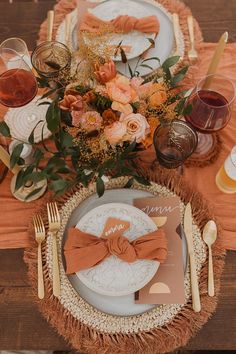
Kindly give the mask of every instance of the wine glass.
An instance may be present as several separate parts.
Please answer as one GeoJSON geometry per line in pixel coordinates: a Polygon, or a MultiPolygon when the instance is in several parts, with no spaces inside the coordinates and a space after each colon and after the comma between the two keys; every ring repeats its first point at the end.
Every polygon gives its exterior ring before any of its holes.
{"type": "Polygon", "coordinates": [[[36,79],[31,70],[27,64],[19,54],[15,51],[11,49],[7,48],[0,48],[0,103],[8,107],[14,108],[23,106],[32,101],[36,95],[38,88],[36,79]]]}
{"type": "Polygon", "coordinates": [[[30,68],[32,68],[32,66],[30,56],[27,45],[24,40],[20,39],[22,38],[13,37],[12,38],[8,38],[2,42],[0,46],[0,50],[3,49],[11,49],[18,53],[23,59],[30,68]]]}
{"type": "Polygon", "coordinates": [[[235,98],[235,87],[231,80],[220,74],[213,74],[205,77],[200,80],[190,96],[189,102],[192,106],[192,110],[189,114],[185,116],[186,120],[198,131],[198,146],[196,152],[200,153],[207,152],[203,150],[211,148],[213,141],[211,134],[223,129],[227,124],[230,119],[235,98]]]}
{"type": "Polygon", "coordinates": [[[197,135],[195,131],[187,122],[180,120],[175,120],[159,126],[155,131],[154,136],[154,145],[156,152],[157,159],[162,166],[169,169],[176,168],[182,165],[187,158],[193,153],[197,145],[198,140],[197,135]]]}

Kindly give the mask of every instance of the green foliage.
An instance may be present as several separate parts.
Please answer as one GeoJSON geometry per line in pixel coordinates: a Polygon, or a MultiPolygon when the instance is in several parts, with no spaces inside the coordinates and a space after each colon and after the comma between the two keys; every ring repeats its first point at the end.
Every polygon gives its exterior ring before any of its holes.
{"type": "Polygon", "coordinates": [[[0,121],[0,134],[4,136],[5,137],[9,137],[11,136],[9,127],[8,126],[3,120],[1,123],[0,121]]]}
{"type": "Polygon", "coordinates": [[[23,149],[23,143],[19,143],[21,144],[17,144],[14,148],[11,155],[10,160],[10,168],[12,169],[18,162],[23,149]]]}
{"type": "Polygon", "coordinates": [[[61,112],[59,107],[58,105],[58,101],[57,99],[51,102],[53,103],[50,104],[48,109],[46,115],[47,126],[49,130],[53,133],[57,131],[59,127],[60,121],[61,112]]]}

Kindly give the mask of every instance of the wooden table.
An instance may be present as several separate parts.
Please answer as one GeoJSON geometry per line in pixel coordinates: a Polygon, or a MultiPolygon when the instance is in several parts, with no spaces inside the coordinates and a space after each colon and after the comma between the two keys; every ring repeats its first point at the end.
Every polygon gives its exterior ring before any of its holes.
{"type": "MultiPolygon", "coordinates": [[[[26,267],[23,261],[23,250],[0,250],[0,350],[14,349],[35,350],[69,350],[68,345],[57,334],[40,314],[34,302],[32,292],[27,280],[26,267]]],[[[236,257],[234,252],[228,252],[222,282],[221,294],[217,310],[215,314],[202,329],[196,337],[191,340],[185,350],[236,350],[236,257]]],[[[35,44],[39,26],[45,17],[47,10],[52,8],[54,1],[41,0],[37,2],[16,0],[11,4],[6,0],[0,0],[0,41],[8,37],[21,36],[28,44],[31,50],[35,44]]],[[[224,31],[228,29],[230,41],[236,41],[236,0],[184,0],[186,4],[190,6],[202,29],[205,41],[215,42],[224,31]]]]}

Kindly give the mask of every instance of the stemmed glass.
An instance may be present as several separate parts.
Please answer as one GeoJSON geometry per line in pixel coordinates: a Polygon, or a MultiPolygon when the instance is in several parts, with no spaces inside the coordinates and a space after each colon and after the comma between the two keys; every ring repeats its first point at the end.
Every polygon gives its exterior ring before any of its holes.
{"type": "Polygon", "coordinates": [[[36,79],[31,70],[27,64],[19,54],[15,51],[11,49],[7,48],[0,48],[0,103],[8,107],[14,108],[23,106],[30,102],[36,95],[38,88],[36,79]]]}
{"type": "Polygon", "coordinates": [[[1,49],[11,49],[18,53],[30,68],[32,67],[30,56],[27,45],[26,45],[25,41],[20,38],[14,37],[10,38],[8,38],[1,43],[0,48],[1,49]]]}
{"type": "Polygon", "coordinates": [[[223,129],[227,124],[230,119],[235,98],[235,87],[231,80],[219,74],[212,75],[208,75],[200,80],[190,96],[189,102],[192,106],[192,111],[184,118],[198,131],[198,146],[196,152],[202,153],[207,146],[208,150],[212,145],[213,140],[211,134],[223,129]]]}

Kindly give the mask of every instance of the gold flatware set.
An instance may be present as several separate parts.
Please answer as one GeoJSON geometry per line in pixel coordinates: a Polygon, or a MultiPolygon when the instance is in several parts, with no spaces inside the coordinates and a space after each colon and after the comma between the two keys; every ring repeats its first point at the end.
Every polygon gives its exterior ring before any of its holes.
{"type": "MultiPolygon", "coordinates": [[[[194,245],[193,241],[192,224],[193,219],[192,216],[192,212],[190,203],[188,203],[185,208],[184,219],[184,229],[186,237],[187,242],[188,252],[190,263],[190,279],[192,298],[192,304],[194,312],[199,312],[201,309],[201,305],[199,289],[197,273],[195,258],[194,245]]],[[[203,230],[203,240],[208,247],[208,296],[214,296],[215,292],[214,291],[214,276],[213,267],[212,252],[211,248],[216,240],[217,236],[217,227],[214,220],[208,221],[203,230]]]]}
{"type": "MultiPolygon", "coordinates": [[[[59,298],[60,294],[60,275],[59,268],[58,255],[57,236],[60,229],[61,222],[60,221],[60,215],[58,209],[56,201],[51,203],[47,203],[48,226],[48,236],[52,237],[53,249],[53,295],[59,298]]],[[[42,254],[42,244],[46,237],[46,233],[44,224],[42,218],[40,214],[33,215],[33,220],[35,232],[35,238],[38,245],[38,297],[43,300],[44,296],[44,281],[43,277],[42,254]]]]}

